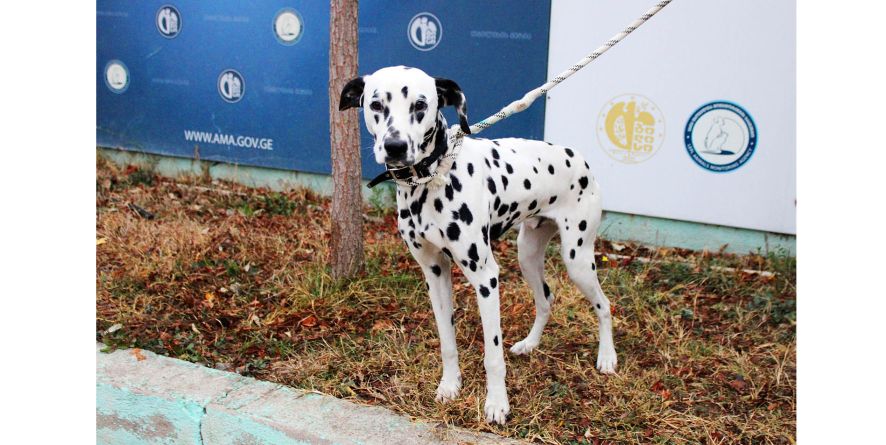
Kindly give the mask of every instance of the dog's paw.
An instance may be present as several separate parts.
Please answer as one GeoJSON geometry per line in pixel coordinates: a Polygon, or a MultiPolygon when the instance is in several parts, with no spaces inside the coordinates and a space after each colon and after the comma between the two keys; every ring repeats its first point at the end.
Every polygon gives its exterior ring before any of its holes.
{"type": "Polygon", "coordinates": [[[485,403],[485,407],[484,409],[487,422],[492,423],[496,423],[502,425],[506,422],[510,409],[508,399],[506,394],[498,395],[488,394],[485,403]]]}
{"type": "Polygon", "coordinates": [[[537,347],[539,343],[537,341],[533,342],[528,339],[522,340],[511,347],[510,350],[511,353],[517,355],[524,355],[528,354],[532,351],[537,347]]]}
{"type": "Polygon", "coordinates": [[[601,349],[598,353],[596,368],[603,374],[614,374],[617,364],[617,355],[614,349],[601,349]]]}
{"type": "Polygon", "coordinates": [[[461,378],[456,378],[458,379],[442,380],[441,381],[436,391],[436,395],[435,400],[441,403],[445,403],[455,399],[459,394],[461,386],[461,378]]]}

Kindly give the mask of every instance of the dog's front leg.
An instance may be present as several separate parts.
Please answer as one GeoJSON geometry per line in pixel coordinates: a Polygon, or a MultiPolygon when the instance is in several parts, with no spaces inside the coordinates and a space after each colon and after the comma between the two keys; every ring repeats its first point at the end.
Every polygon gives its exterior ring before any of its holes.
{"type": "Polygon", "coordinates": [[[505,381],[506,370],[503,351],[503,342],[500,325],[499,278],[499,269],[494,259],[488,251],[481,254],[475,272],[466,266],[462,268],[466,276],[476,290],[479,309],[481,317],[484,336],[484,362],[487,378],[487,397],[484,410],[488,422],[504,424],[510,410],[505,381]]]}
{"type": "Polygon", "coordinates": [[[423,249],[414,249],[412,253],[422,268],[425,277],[438,331],[443,369],[442,377],[436,392],[436,401],[445,402],[456,398],[461,388],[461,376],[459,367],[453,313],[451,270],[450,260],[440,252],[430,252],[428,247],[423,249]]]}

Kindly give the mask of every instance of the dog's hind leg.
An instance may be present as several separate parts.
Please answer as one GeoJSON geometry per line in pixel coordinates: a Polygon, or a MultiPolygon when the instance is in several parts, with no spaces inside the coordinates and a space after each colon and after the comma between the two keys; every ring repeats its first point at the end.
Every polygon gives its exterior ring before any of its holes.
{"type": "Polygon", "coordinates": [[[534,294],[536,311],[534,323],[527,337],[509,348],[511,352],[518,355],[527,354],[538,346],[544,328],[549,318],[553,301],[553,295],[544,279],[544,266],[546,246],[557,231],[557,226],[553,221],[546,219],[526,220],[522,225],[517,239],[519,264],[524,278],[534,294]]]}
{"type": "Polygon", "coordinates": [[[570,278],[593,306],[599,322],[599,347],[596,368],[603,373],[614,373],[617,363],[617,357],[614,345],[612,331],[612,319],[609,299],[604,294],[598,280],[594,254],[594,242],[599,224],[599,208],[589,214],[584,212],[576,212],[580,215],[578,221],[571,218],[559,218],[557,222],[560,229],[561,251],[570,278]]]}

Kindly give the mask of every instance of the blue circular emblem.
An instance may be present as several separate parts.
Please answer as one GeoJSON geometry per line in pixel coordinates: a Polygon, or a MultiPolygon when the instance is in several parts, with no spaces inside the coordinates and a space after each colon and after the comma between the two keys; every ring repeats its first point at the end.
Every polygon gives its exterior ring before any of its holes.
{"type": "Polygon", "coordinates": [[[182,26],[182,20],[180,12],[175,6],[169,5],[164,5],[156,12],[156,26],[161,35],[170,39],[174,38],[181,32],[182,26]]]}
{"type": "Polygon", "coordinates": [[[279,43],[289,46],[298,43],[302,36],[304,29],[304,24],[302,16],[296,9],[286,7],[278,11],[274,18],[272,25],[275,36],[279,43]]]}
{"type": "Polygon", "coordinates": [[[128,68],[123,62],[115,59],[108,62],[105,67],[104,72],[104,80],[107,87],[114,93],[121,94],[127,90],[130,82],[130,77],[128,68]]]}
{"type": "Polygon", "coordinates": [[[732,171],[744,165],[754,153],[757,142],[757,130],[751,115],[740,106],[730,102],[716,101],[701,106],[690,117],[685,127],[684,141],[688,154],[696,164],[709,171],[721,173],[732,171]]]}
{"type": "Polygon", "coordinates": [[[442,25],[439,19],[434,15],[428,12],[423,12],[416,15],[411,19],[407,28],[408,38],[413,47],[421,51],[429,51],[434,49],[438,45],[442,38],[442,25]]]}
{"type": "Polygon", "coordinates": [[[230,103],[235,103],[240,101],[245,93],[245,80],[239,72],[233,69],[225,69],[219,76],[217,84],[218,91],[223,100],[230,103]]]}

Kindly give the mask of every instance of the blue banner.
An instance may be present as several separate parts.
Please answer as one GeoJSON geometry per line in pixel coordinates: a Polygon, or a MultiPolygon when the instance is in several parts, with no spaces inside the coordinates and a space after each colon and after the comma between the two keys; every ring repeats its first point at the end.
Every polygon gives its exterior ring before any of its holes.
{"type": "MultiPolygon", "coordinates": [[[[123,149],[230,163],[321,173],[330,172],[328,106],[329,5],[326,1],[268,0],[246,3],[227,0],[182,2],[99,0],[97,4],[97,145],[123,149]]],[[[360,74],[367,74],[388,65],[413,65],[435,76],[451,78],[460,84],[467,97],[471,122],[479,121],[546,80],[550,1],[487,1],[481,11],[470,0],[390,2],[360,1],[359,34],[360,74]]],[[[543,138],[545,104],[540,100],[534,107],[484,132],[483,137],[509,136],[543,138]]],[[[371,177],[381,170],[371,157],[369,134],[363,129],[363,176],[371,177]]]]}

